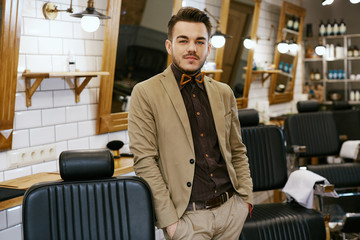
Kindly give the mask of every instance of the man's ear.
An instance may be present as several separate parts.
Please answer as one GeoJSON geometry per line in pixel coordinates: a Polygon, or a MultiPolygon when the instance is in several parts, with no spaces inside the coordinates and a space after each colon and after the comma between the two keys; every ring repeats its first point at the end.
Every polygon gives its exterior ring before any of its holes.
{"type": "Polygon", "coordinates": [[[171,41],[167,39],[165,42],[165,46],[168,54],[171,55],[172,54],[171,50],[172,42],[171,41]]]}

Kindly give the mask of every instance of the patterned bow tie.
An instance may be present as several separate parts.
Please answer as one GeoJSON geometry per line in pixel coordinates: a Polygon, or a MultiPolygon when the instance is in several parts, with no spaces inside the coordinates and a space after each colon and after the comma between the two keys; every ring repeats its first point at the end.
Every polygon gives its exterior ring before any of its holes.
{"type": "Polygon", "coordinates": [[[203,84],[204,76],[204,72],[200,72],[199,74],[192,78],[192,77],[186,74],[182,74],[182,75],[180,83],[181,86],[184,85],[189,82],[194,78],[197,82],[201,84],[202,82],[203,84]]]}

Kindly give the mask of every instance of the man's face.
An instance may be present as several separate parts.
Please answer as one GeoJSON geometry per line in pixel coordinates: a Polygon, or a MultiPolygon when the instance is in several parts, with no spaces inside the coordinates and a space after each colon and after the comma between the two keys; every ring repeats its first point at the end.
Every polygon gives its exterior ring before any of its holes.
{"type": "Polygon", "coordinates": [[[195,73],[202,68],[208,55],[210,51],[210,47],[207,30],[205,24],[201,23],[193,22],[178,21],[174,26],[171,40],[166,40],[166,43],[165,43],[168,54],[172,55],[172,59],[176,66],[183,70],[185,73],[190,74],[195,73]]]}

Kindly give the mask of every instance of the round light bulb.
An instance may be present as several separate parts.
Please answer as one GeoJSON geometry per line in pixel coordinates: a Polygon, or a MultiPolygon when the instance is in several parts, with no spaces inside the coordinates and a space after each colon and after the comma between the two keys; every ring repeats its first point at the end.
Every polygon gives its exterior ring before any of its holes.
{"type": "Polygon", "coordinates": [[[248,38],[246,38],[243,43],[244,47],[248,49],[251,49],[255,47],[256,43],[252,40],[248,38]]]}
{"type": "Polygon", "coordinates": [[[316,54],[320,56],[324,55],[326,50],[324,46],[322,45],[318,45],[320,46],[316,46],[315,51],[316,54]]]}
{"type": "Polygon", "coordinates": [[[220,35],[215,35],[211,37],[211,45],[216,48],[220,48],[224,46],[225,44],[225,37],[220,35]]]}
{"type": "Polygon", "coordinates": [[[100,21],[98,17],[96,16],[83,16],[81,19],[81,26],[84,31],[88,32],[92,32],[96,31],[99,27],[100,25],[100,21]]]}
{"type": "Polygon", "coordinates": [[[278,51],[281,53],[287,53],[289,50],[289,44],[285,42],[280,42],[277,47],[278,51]]]}
{"type": "Polygon", "coordinates": [[[298,45],[295,43],[291,43],[290,45],[289,43],[289,48],[290,52],[295,53],[296,53],[297,49],[298,49],[298,45]]]}
{"type": "Polygon", "coordinates": [[[356,4],[360,2],[360,0],[351,0],[349,1],[353,4],[356,4]]]}

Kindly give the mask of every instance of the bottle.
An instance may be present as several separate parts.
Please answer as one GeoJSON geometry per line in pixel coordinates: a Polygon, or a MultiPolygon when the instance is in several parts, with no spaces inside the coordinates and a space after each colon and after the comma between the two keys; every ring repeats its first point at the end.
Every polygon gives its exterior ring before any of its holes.
{"type": "Polygon", "coordinates": [[[338,74],[338,79],[344,79],[343,76],[344,78],[343,73],[342,69],[339,69],[338,74]]]}
{"type": "Polygon", "coordinates": [[[289,69],[289,74],[292,74],[293,68],[293,64],[290,64],[289,69]]]}
{"type": "Polygon", "coordinates": [[[333,25],[333,35],[340,35],[338,23],[337,22],[335,18],[333,25]]]}
{"type": "Polygon", "coordinates": [[[328,79],[333,79],[333,71],[331,70],[329,70],[328,77],[328,79]]]}
{"type": "Polygon", "coordinates": [[[315,71],[314,73],[313,68],[310,73],[310,80],[315,80],[315,71]]]}
{"type": "Polygon", "coordinates": [[[344,19],[341,19],[340,26],[340,34],[342,35],[346,34],[346,25],[344,21],[342,20],[344,19]]]}
{"type": "Polygon", "coordinates": [[[289,73],[289,67],[288,63],[285,63],[284,70],[284,72],[289,73]]]}
{"type": "Polygon", "coordinates": [[[326,29],[325,25],[321,19],[321,21],[319,27],[319,35],[321,36],[325,36],[326,34],[326,29]]]}
{"type": "Polygon", "coordinates": [[[350,45],[347,52],[347,56],[349,57],[353,57],[353,49],[350,45]]]}
{"type": "Polygon", "coordinates": [[[338,79],[338,73],[336,69],[333,71],[333,79],[338,79]]]}
{"type": "Polygon", "coordinates": [[[286,28],[287,27],[289,29],[293,29],[294,19],[294,17],[290,17],[287,22],[286,28]]]}
{"type": "Polygon", "coordinates": [[[68,71],[71,72],[75,72],[76,70],[76,58],[75,58],[73,50],[69,50],[68,55],[68,71]]]}
{"type": "Polygon", "coordinates": [[[294,31],[298,31],[299,29],[299,23],[300,19],[299,18],[295,18],[293,25],[293,29],[294,31]]]}
{"type": "Polygon", "coordinates": [[[353,91],[351,91],[350,96],[350,101],[354,101],[355,99],[355,92],[353,91]]]}
{"type": "Polygon", "coordinates": [[[358,90],[355,92],[355,101],[359,101],[360,99],[360,94],[358,90]]]}
{"type": "Polygon", "coordinates": [[[320,80],[321,78],[321,77],[320,73],[318,69],[316,69],[315,76],[315,80],[320,80]]]}
{"type": "Polygon", "coordinates": [[[284,65],[282,61],[279,63],[279,70],[283,70],[284,65]]]}
{"type": "Polygon", "coordinates": [[[326,25],[326,35],[328,36],[333,35],[333,28],[330,22],[330,21],[329,19],[326,25]]]}
{"type": "Polygon", "coordinates": [[[357,46],[355,45],[353,48],[353,57],[359,57],[359,50],[357,46]]]}

